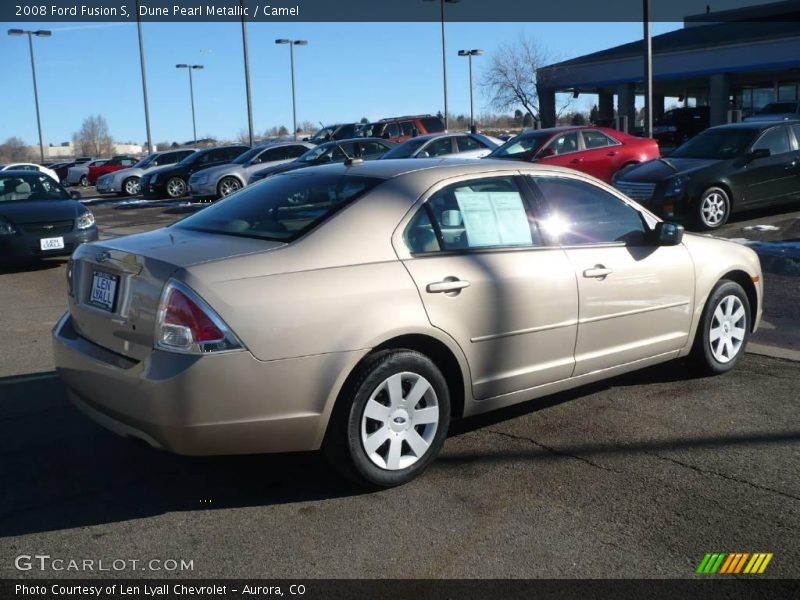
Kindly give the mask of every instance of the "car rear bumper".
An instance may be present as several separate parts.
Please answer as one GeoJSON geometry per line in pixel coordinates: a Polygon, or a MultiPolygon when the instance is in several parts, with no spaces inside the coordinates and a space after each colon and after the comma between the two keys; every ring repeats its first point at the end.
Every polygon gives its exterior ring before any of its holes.
{"type": "Polygon", "coordinates": [[[98,229],[94,226],[88,229],[72,231],[68,233],[38,236],[30,234],[0,236],[0,260],[17,260],[36,259],[49,257],[68,256],[81,244],[96,241],[98,237],[98,229]],[[62,237],[64,242],[64,248],[60,249],[42,250],[40,240],[49,237],[62,237]]]}
{"type": "Polygon", "coordinates": [[[201,356],[177,354],[155,350],[143,361],[138,362],[111,352],[80,336],[75,330],[68,312],[53,329],[53,341],[56,370],[68,389],[70,400],[83,412],[113,432],[143,440],[152,446],[187,455],[241,454],[314,450],[319,448],[335,390],[340,386],[339,376],[356,364],[365,352],[348,352],[272,361],[258,361],[247,350],[201,356]]]}

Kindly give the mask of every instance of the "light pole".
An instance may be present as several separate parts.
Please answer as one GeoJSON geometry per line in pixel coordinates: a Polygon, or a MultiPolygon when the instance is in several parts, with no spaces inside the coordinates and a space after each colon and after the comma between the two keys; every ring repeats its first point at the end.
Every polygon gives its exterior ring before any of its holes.
{"type": "Polygon", "coordinates": [[[141,20],[139,13],[139,0],[136,0],[136,14],[138,35],[141,73],[143,90],[143,97],[147,139],[148,154],[152,153],[153,149],[149,113],[149,107],[147,87],[143,36],[141,20]]]}
{"type": "Polygon", "coordinates": [[[651,6],[650,5],[650,0],[643,0],[643,33],[645,50],[644,65],[644,137],[652,137],[653,133],[653,96],[652,89],[653,85],[652,62],[652,41],[650,19],[651,6]]]}
{"type": "Polygon", "coordinates": [[[470,130],[472,133],[476,133],[476,127],[474,117],[473,90],[472,63],[472,57],[481,55],[485,52],[481,49],[475,49],[471,50],[458,50],[458,56],[467,56],[469,60],[469,77],[470,99],[470,130]]]}
{"type": "MultiPolygon", "coordinates": [[[[444,104],[444,121],[445,129],[448,129],[448,104],[447,81],[446,41],[445,32],[445,4],[455,4],[461,1],[459,0],[439,0],[440,4],[442,49],[443,82],[444,104]]],[[[424,0],[429,2],[438,0],[424,0]]]]}
{"type": "Polygon", "coordinates": [[[246,0],[240,0],[240,4],[242,9],[242,17],[241,21],[242,29],[243,51],[245,75],[246,95],[248,118],[249,144],[252,148],[254,142],[252,106],[251,85],[249,59],[248,36],[246,19],[244,12],[246,0]]]}
{"type": "Polygon", "coordinates": [[[192,71],[195,69],[204,69],[203,65],[176,64],[176,68],[180,69],[184,68],[188,70],[190,87],[190,95],[193,129],[193,146],[196,147],[197,139],[196,130],[195,109],[194,104],[192,71]]]}
{"type": "Polygon", "coordinates": [[[294,70],[293,47],[296,45],[300,46],[309,44],[307,40],[276,39],[275,44],[285,44],[289,45],[290,53],[291,82],[292,92],[293,127],[293,138],[297,140],[296,102],[295,93],[295,79],[294,70]]]}
{"type": "Polygon", "coordinates": [[[18,36],[27,34],[28,37],[31,63],[35,101],[39,142],[40,150],[40,162],[44,162],[44,149],[38,97],[38,91],[33,47],[32,40],[32,36],[43,37],[50,37],[53,33],[48,30],[36,30],[8,29],[8,35],[13,36],[18,36]]]}

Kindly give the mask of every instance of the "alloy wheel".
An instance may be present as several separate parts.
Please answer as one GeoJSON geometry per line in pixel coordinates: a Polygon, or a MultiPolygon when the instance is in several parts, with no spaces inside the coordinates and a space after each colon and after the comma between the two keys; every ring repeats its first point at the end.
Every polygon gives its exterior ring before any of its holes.
{"type": "Polygon", "coordinates": [[[84,175],[80,177],[79,183],[81,187],[88,187],[89,185],[88,176],[84,175]]]}
{"type": "Polygon", "coordinates": [[[712,191],[703,198],[700,209],[701,217],[705,226],[711,228],[715,228],[719,226],[724,222],[727,212],[727,200],[720,191],[712,191]]]}
{"type": "Polygon", "coordinates": [[[361,421],[361,444],[371,462],[382,469],[391,470],[401,470],[412,466],[427,453],[434,439],[439,424],[439,409],[437,396],[431,383],[424,376],[411,372],[402,372],[390,376],[377,386],[365,406],[361,421]]]}
{"type": "Polygon", "coordinates": [[[140,187],[139,178],[130,178],[125,181],[124,187],[126,194],[133,196],[139,193],[140,187]]]}
{"type": "Polygon", "coordinates": [[[727,295],[720,300],[715,309],[710,323],[709,340],[711,352],[715,359],[721,363],[728,363],[738,355],[742,348],[746,334],[746,313],[742,302],[736,295],[727,295]]]}
{"type": "Polygon", "coordinates": [[[178,198],[184,195],[186,190],[186,183],[181,179],[176,177],[169,180],[166,187],[168,195],[173,198],[178,198]]]}
{"type": "Polygon", "coordinates": [[[219,187],[219,192],[221,197],[225,197],[237,191],[241,188],[240,182],[236,179],[232,177],[226,177],[220,182],[219,187]]]}

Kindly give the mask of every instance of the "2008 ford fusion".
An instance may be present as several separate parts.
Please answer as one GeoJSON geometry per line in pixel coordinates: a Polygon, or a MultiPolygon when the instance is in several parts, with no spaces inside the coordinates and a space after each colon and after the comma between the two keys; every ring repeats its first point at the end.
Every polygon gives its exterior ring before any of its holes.
{"type": "Polygon", "coordinates": [[[662,221],[608,185],[583,174],[558,167],[494,161],[416,159],[335,164],[282,174],[246,188],[171,226],[147,233],[80,246],[69,263],[69,310],[53,330],[57,369],[77,407],[111,430],[181,454],[223,454],[322,450],[340,470],[367,485],[383,487],[405,483],[428,467],[442,447],[451,420],[511,405],[650,365],[686,356],[707,373],[724,373],[736,364],[761,317],[763,286],[758,258],[750,249],[731,242],[684,233],[681,226],[662,221]]]}

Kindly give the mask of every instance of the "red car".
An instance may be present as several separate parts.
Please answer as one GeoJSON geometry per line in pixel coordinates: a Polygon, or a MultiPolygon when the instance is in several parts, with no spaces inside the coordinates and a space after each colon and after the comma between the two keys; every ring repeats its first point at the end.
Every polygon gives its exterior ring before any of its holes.
{"type": "Polygon", "coordinates": [[[509,159],[568,167],[581,171],[609,183],[615,173],[626,166],[659,158],[660,154],[658,143],[654,139],[631,136],[615,129],[588,126],[590,127],[567,127],[525,131],[492,152],[487,158],[509,159]]]}
{"type": "Polygon", "coordinates": [[[428,114],[423,115],[388,118],[362,126],[358,133],[363,137],[379,137],[392,142],[399,143],[418,136],[447,132],[442,119],[428,114]]]}
{"type": "Polygon", "coordinates": [[[134,158],[125,156],[116,156],[111,159],[101,166],[89,166],[88,179],[89,185],[94,185],[99,177],[105,174],[127,168],[131,167],[138,161],[134,158]]]}

